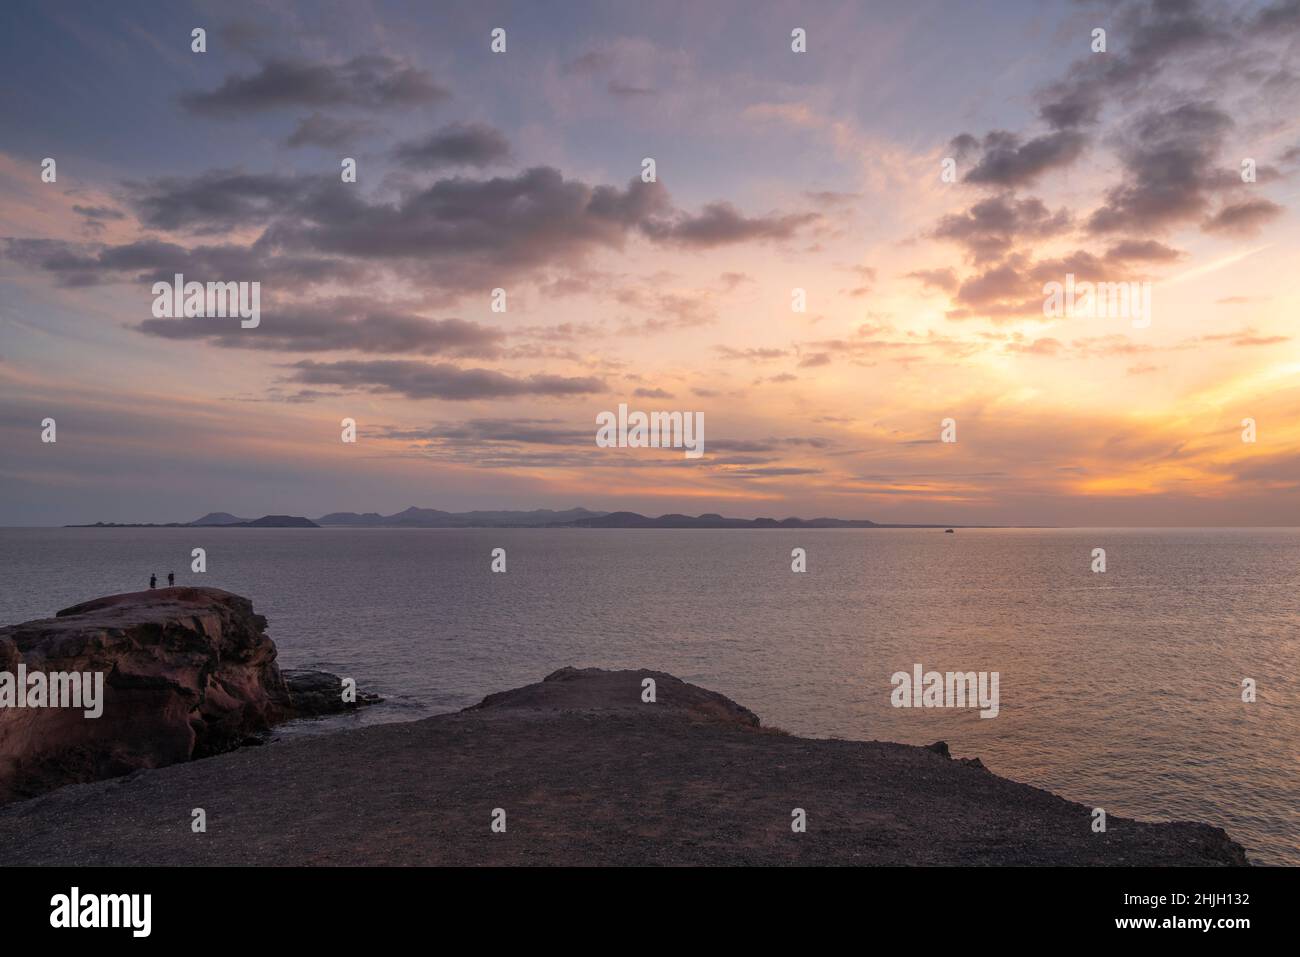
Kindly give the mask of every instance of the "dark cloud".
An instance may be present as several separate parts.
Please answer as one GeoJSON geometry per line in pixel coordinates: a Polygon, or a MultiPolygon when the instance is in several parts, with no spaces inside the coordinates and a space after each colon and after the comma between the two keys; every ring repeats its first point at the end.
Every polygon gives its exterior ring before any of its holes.
{"type": "Polygon", "coordinates": [[[625,189],[565,179],[558,170],[538,166],[512,176],[478,180],[462,177],[439,181],[396,204],[368,202],[356,191],[330,189],[315,193],[270,225],[262,240],[272,248],[377,260],[404,261],[444,288],[477,288],[488,282],[495,286],[519,273],[544,266],[573,265],[596,248],[620,249],[629,237],[640,234],[656,242],[703,248],[760,239],[786,237],[812,217],[799,215],[746,218],[727,203],[711,204],[697,217],[675,209],[662,185],[633,179],[625,189]]]}
{"type": "Polygon", "coordinates": [[[1232,119],[1214,103],[1194,101],[1171,108],[1144,111],[1128,127],[1120,154],[1126,171],[1122,182],[1108,191],[1105,204],[1093,212],[1086,225],[1092,233],[1105,233],[1123,230],[1143,232],[1170,226],[1202,215],[1209,204],[1211,191],[1233,184],[1232,173],[1217,166],[1215,160],[1225,133],[1232,127],[1232,119]]]}
{"type": "MultiPolygon", "coordinates": [[[[143,225],[159,230],[222,234],[265,227],[252,244],[187,248],[155,240],[85,252],[66,245],[41,246],[38,241],[14,240],[8,254],[58,274],[66,285],[102,281],[133,268],[143,276],[174,269],[194,279],[251,280],[298,277],[305,283],[329,279],[354,282],[366,263],[432,287],[454,292],[495,287],[519,276],[546,269],[573,270],[593,250],[622,248],[628,239],[639,236],[660,244],[705,248],[746,241],[785,238],[816,214],[744,216],[728,203],[708,204],[698,216],[675,208],[664,186],[633,178],[625,189],[563,178],[553,167],[535,167],[511,176],[476,179],[458,176],[408,191],[395,201],[375,198],[328,175],[290,176],[216,169],[190,178],[168,177],[126,185],[133,208],[143,225]]],[[[709,316],[694,315],[692,322],[708,321],[709,316]]]]}
{"type": "MultiPolygon", "coordinates": [[[[1023,142],[1014,134],[1003,131],[994,131],[986,135],[981,146],[982,154],[974,167],[964,178],[966,182],[1003,188],[1029,184],[1048,171],[1070,165],[1082,154],[1086,139],[1081,133],[1071,130],[1058,130],[1023,142]]],[[[964,155],[971,152],[974,137],[963,134],[953,141],[952,147],[964,155]]]]}
{"type": "Polygon", "coordinates": [[[1294,32],[1300,32],[1300,0],[1277,0],[1258,11],[1251,25],[1256,32],[1271,35],[1284,35],[1294,32]]]}
{"type": "Polygon", "coordinates": [[[699,215],[680,215],[671,221],[659,220],[646,221],[642,225],[643,231],[656,240],[704,248],[754,240],[790,238],[799,228],[821,218],[815,213],[793,214],[772,214],[760,217],[746,217],[727,201],[707,204],[699,215]]]}
{"type": "Polygon", "coordinates": [[[1266,199],[1260,198],[1228,204],[1221,209],[1203,223],[1202,228],[1207,232],[1245,236],[1255,233],[1263,225],[1281,215],[1284,208],[1266,199]]]}
{"type": "Polygon", "coordinates": [[[947,215],[941,218],[932,234],[936,238],[949,240],[964,246],[974,262],[981,263],[999,259],[1008,252],[1018,239],[1040,239],[1058,234],[1069,228],[1071,220],[1067,210],[1050,211],[1042,201],[1033,197],[1021,199],[1005,194],[979,201],[963,213],[947,215]]]}
{"type": "Polygon", "coordinates": [[[459,318],[431,319],[412,314],[372,307],[355,301],[339,300],[333,302],[263,308],[262,323],[254,329],[241,329],[238,317],[230,319],[195,317],[176,319],[147,319],[135,327],[145,334],[169,339],[205,340],[222,347],[282,351],[312,352],[350,350],[368,353],[393,353],[488,358],[500,355],[505,333],[459,318]]]}
{"type": "Polygon", "coordinates": [[[674,398],[674,394],[661,388],[646,388],[642,387],[634,390],[633,394],[635,397],[659,399],[670,399],[674,398]]]}
{"type": "MultiPolygon", "coordinates": [[[[1107,29],[1110,48],[1103,54],[1085,54],[1070,65],[1064,78],[1038,92],[1040,115],[1051,131],[1030,136],[996,129],[980,137],[964,132],[949,142],[950,153],[973,165],[963,181],[1006,190],[992,200],[940,219],[931,236],[960,243],[980,270],[956,286],[950,319],[984,316],[993,320],[1032,316],[1041,311],[1040,282],[1072,273],[1079,279],[1132,282],[1154,268],[1183,259],[1185,254],[1155,238],[1168,230],[1197,223],[1206,231],[1245,235],[1284,212],[1274,201],[1246,194],[1255,187],[1242,183],[1237,158],[1227,152],[1238,101],[1227,107],[1229,93],[1248,93],[1255,102],[1284,104],[1296,78],[1277,62],[1277,49],[1300,23],[1300,0],[1286,0],[1250,14],[1187,0],[1116,0],[1097,24],[1107,29]],[[1018,199],[1013,190],[1051,171],[1067,167],[1087,148],[1104,109],[1114,102],[1131,116],[1106,142],[1114,147],[1123,169],[1120,177],[1083,221],[1088,234],[1118,237],[1101,256],[1083,250],[1034,263],[1027,251],[1033,242],[1066,233],[1074,219],[1064,208],[1052,215],[1036,200],[1018,199]],[[1223,104],[1207,97],[1216,89],[1223,90],[1223,104]],[[1132,110],[1139,96],[1146,109],[1132,110]]],[[[1257,184],[1281,179],[1277,169],[1259,166],[1257,184]]],[[[1300,155],[1283,153],[1284,163],[1300,155]]],[[[925,274],[912,275],[928,285],[925,274]]]]}
{"type": "Polygon", "coordinates": [[[377,131],[376,125],[366,119],[332,117],[316,111],[300,120],[296,128],[286,141],[288,147],[316,146],[331,149],[348,146],[364,136],[374,135],[377,131]]]}
{"type": "Polygon", "coordinates": [[[121,220],[126,217],[123,212],[112,207],[102,206],[93,206],[73,205],[73,211],[91,220],[121,220]]]}
{"type": "Polygon", "coordinates": [[[1168,63],[1180,57],[1206,53],[1209,48],[1222,47],[1231,35],[1230,26],[1206,15],[1195,0],[1157,0],[1151,3],[1118,3],[1107,18],[1108,48],[1106,53],[1085,55],[1070,66],[1066,78],[1046,88],[1040,95],[1040,116],[1056,130],[1067,130],[1095,123],[1104,105],[1138,90],[1153,80],[1168,63]]]}
{"type": "Polygon", "coordinates": [[[257,247],[228,244],[187,247],[156,240],[146,240],[115,246],[86,246],[63,241],[6,238],[5,258],[52,274],[60,286],[81,287],[108,282],[131,281],[150,283],[161,280],[171,282],[176,272],[193,281],[256,281],[294,288],[330,281],[359,282],[368,274],[362,266],[334,259],[277,254],[257,247]]]}
{"type": "MultiPolygon", "coordinates": [[[[1125,240],[1114,245],[1102,256],[1081,249],[1056,257],[1034,260],[1022,253],[1015,253],[998,263],[966,277],[960,284],[952,298],[956,308],[947,313],[947,318],[956,320],[983,317],[995,322],[1027,318],[1043,318],[1043,285],[1048,282],[1064,282],[1071,273],[1077,281],[1100,282],[1134,282],[1143,280],[1152,266],[1169,263],[1182,257],[1182,252],[1154,241],[1125,240]]],[[[1033,350],[1021,344],[1011,347],[1011,351],[1041,352],[1046,346],[1033,350]]]]}
{"type": "MultiPolygon", "coordinates": [[[[978,307],[1008,299],[1025,296],[1028,291],[1032,291],[1032,286],[1025,275],[1012,264],[1001,264],[974,275],[962,282],[955,297],[956,302],[966,305],[978,307]]],[[[1041,308],[1041,295],[1038,307],[1041,308]]]]}
{"type": "Polygon", "coordinates": [[[1123,240],[1110,247],[1105,254],[1105,258],[1113,262],[1173,262],[1186,255],[1181,251],[1154,240],[1123,240]]]}
{"type": "Polygon", "coordinates": [[[142,224],[151,228],[168,231],[188,231],[202,234],[225,232],[233,229],[261,225],[277,215],[288,213],[311,196],[329,185],[323,177],[294,177],[276,174],[248,174],[238,170],[216,169],[190,177],[163,177],[143,182],[126,182],[131,204],[142,224]]]}
{"type": "Polygon", "coordinates": [[[254,74],[228,76],[216,90],[183,94],[180,99],[183,108],[199,115],[228,117],[257,111],[289,107],[351,107],[381,109],[432,102],[449,96],[447,91],[434,84],[428,73],[395,58],[381,55],[363,55],[341,63],[314,63],[297,59],[275,58],[265,60],[254,74]]]}
{"type": "Polygon", "coordinates": [[[112,207],[74,205],[72,209],[83,217],[83,230],[87,235],[96,236],[104,232],[106,228],[106,221],[118,221],[126,218],[126,214],[112,207]]]}
{"type": "Polygon", "coordinates": [[[495,370],[479,369],[464,369],[445,363],[428,363],[411,360],[358,360],[323,363],[304,359],[294,365],[293,380],[304,385],[330,385],[357,391],[398,394],[411,399],[437,399],[463,401],[532,396],[564,397],[601,392],[606,389],[605,382],[593,377],[563,377],[552,375],[535,375],[516,377],[495,370]]]}
{"type": "Polygon", "coordinates": [[[409,141],[397,145],[393,151],[394,158],[405,166],[420,169],[433,169],[448,166],[468,166],[483,167],[506,160],[510,154],[510,146],[504,135],[488,125],[456,123],[445,126],[421,140],[409,141]]]}
{"type": "Polygon", "coordinates": [[[557,170],[540,166],[509,177],[475,180],[466,178],[444,179],[396,204],[367,202],[358,192],[336,190],[313,203],[299,205],[293,217],[282,217],[268,229],[266,239],[275,246],[368,259],[415,259],[443,273],[447,284],[481,285],[485,279],[504,280],[521,269],[574,259],[597,247],[620,247],[630,232],[668,207],[667,195],[657,185],[634,182],[625,190],[604,186],[594,188],[575,180],[565,180],[557,170]],[[458,263],[459,273],[451,276],[444,268],[458,263]]]}

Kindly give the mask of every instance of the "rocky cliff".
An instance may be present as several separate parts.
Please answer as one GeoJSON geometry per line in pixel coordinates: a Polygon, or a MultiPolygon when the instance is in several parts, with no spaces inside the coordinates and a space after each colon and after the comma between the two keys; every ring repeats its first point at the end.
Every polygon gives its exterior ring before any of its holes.
{"type": "Polygon", "coordinates": [[[231,750],[277,722],[330,709],[319,698],[319,673],[304,673],[311,690],[300,703],[277,665],[277,649],[266,633],[266,618],[255,613],[248,599],[213,588],[178,587],[109,596],[64,609],[51,618],[0,628],[0,676],[8,673],[11,690],[19,674],[77,674],[103,682],[96,718],[84,707],[0,706],[0,801],[33,795],[62,785],[121,775],[143,768],[155,768],[231,750]]]}

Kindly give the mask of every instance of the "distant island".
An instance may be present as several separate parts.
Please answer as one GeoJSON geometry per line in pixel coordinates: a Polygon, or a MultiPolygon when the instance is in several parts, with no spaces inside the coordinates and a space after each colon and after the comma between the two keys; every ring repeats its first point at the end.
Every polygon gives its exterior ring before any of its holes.
{"type": "Polygon", "coordinates": [[[524,510],[480,510],[456,513],[435,509],[418,508],[413,506],[401,512],[386,516],[378,513],[332,512],[315,520],[322,526],[467,528],[472,527],[545,527],[555,525],[567,525],[581,520],[598,518],[608,513],[579,508],[557,511],[548,509],[524,510]]]}
{"type": "Polygon", "coordinates": [[[97,522],[92,524],[70,525],[63,527],[82,528],[183,528],[189,527],[296,528],[318,528],[318,523],[304,517],[281,515],[267,515],[254,520],[241,519],[224,513],[210,513],[195,521],[187,523],[115,523],[97,522]],[[220,521],[212,519],[219,517],[228,517],[232,521],[220,521]]]}
{"type": "Polygon", "coordinates": [[[788,517],[781,519],[762,517],[753,519],[729,518],[716,513],[707,513],[696,516],[673,513],[653,517],[630,511],[601,512],[579,507],[565,510],[482,510],[456,512],[412,507],[391,515],[376,513],[332,512],[314,520],[296,516],[268,515],[258,519],[245,519],[228,512],[211,512],[189,523],[95,523],[64,527],[213,527],[236,528],[263,527],[286,528],[342,527],[388,528],[579,528],[768,529],[903,528],[946,528],[938,524],[885,524],[863,519],[811,518],[788,517]]]}

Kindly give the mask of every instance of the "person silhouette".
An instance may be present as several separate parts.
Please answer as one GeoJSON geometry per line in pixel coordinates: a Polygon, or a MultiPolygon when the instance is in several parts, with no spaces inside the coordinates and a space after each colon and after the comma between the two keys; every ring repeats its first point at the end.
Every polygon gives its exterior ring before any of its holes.
{"type": "Polygon", "coordinates": [[[151,574],[149,588],[153,590],[156,586],[156,574],[151,574]]]}
{"type": "Polygon", "coordinates": [[[169,572],[168,577],[168,587],[174,587],[174,573],[169,572]]]}

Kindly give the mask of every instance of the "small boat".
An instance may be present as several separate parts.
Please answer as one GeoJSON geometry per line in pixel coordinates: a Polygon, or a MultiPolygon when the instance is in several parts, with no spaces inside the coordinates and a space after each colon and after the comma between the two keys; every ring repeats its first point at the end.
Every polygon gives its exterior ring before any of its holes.
{"type": "Polygon", "coordinates": [[[946,529],[945,528],[945,533],[951,534],[954,533],[954,529],[950,528],[946,529]]]}

